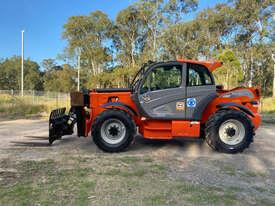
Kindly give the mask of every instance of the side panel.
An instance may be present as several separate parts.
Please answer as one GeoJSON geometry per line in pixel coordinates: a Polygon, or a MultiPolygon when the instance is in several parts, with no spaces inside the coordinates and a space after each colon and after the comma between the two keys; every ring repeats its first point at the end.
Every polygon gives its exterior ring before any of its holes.
{"type": "Polygon", "coordinates": [[[171,128],[172,130],[172,125],[171,121],[159,120],[143,120],[139,129],[140,135],[141,133],[144,138],[153,139],[171,139],[172,137],[171,128]]]}
{"type": "Polygon", "coordinates": [[[152,139],[171,139],[174,137],[199,137],[200,135],[200,126],[199,122],[186,121],[176,120],[157,120],[143,119],[139,131],[145,138],[152,139]]]}
{"type": "Polygon", "coordinates": [[[199,137],[200,135],[200,124],[199,122],[185,121],[179,121],[175,120],[177,121],[172,121],[172,136],[175,137],[199,137]]]}
{"type": "Polygon", "coordinates": [[[206,86],[201,86],[187,87],[187,91],[186,110],[186,119],[189,120],[201,120],[202,116],[203,113],[208,104],[217,96],[216,92],[216,88],[215,85],[208,85],[206,86]]]}

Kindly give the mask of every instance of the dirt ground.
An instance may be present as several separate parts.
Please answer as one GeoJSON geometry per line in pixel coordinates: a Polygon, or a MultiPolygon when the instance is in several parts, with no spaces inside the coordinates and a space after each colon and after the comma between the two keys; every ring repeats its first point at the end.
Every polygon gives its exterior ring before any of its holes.
{"type": "Polygon", "coordinates": [[[12,120],[8,121],[0,120],[0,205],[133,205],[275,205],[275,124],[263,124],[257,132],[253,144],[241,154],[230,155],[214,152],[202,141],[192,141],[178,139],[169,141],[149,141],[137,136],[135,144],[130,147],[128,151],[116,154],[109,154],[101,152],[94,144],[91,138],[79,138],[75,136],[68,136],[50,146],[48,144],[48,123],[44,120],[12,120]]]}

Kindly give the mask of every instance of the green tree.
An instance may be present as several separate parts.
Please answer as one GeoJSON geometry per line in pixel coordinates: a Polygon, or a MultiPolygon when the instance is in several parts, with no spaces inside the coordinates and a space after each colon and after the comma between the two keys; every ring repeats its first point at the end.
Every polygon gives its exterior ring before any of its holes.
{"type": "Polygon", "coordinates": [[[117,52],[116,56],[119,63],[126,66],[130,66],[135,67],[141,52],[143,50],[146,31],[145,25],[140,16],[140,12],[136,6],[130,6],[125,9],[119,12],[116,19],[114,28],[113,33],[113,39],[117,52]]]}
{"type": "Polygon", "coordinates": [[[164,50],[163,56],[167,59],[172,58],[176,58],[176,56],[183,56],[186,58],[192,58],[196,59],[200,58],[207,59],[212,58],[215,51],[219,49],[225,48],[228,43],[230,34],[231,34],[234,23],[232,20],[233,10],[232,8],[225,4],[217,4],[214,8],[202,10],[195,19],[188,22],[179,23],[168,27],[165,31],[162,39],[164,50]]]}
{"type": "Polygon", "coordinates": [[[75,70],[73,70],[71,66],[67,64],[61,66],[57,66],[50,70],[45,73],[44,78],[44,87],[46,91],[63,92],[68,92],[76,90],[76,74],[75,70]]]}
{"type": "Polygon", "coordinates": [[[174,25],[184,20],[184,16],[185,14],[195,10],[197,7],[197,0],[171,0],[167,1],[159,0],[141,0],[136,3],[142,19],[145,22],[147,30],[146,31],[146,36],[144,48],[142,55],[142,62],[150,60],[159,60],[166,55],[162,55],[163,51],[162,44],[164,43],[161,41],[165,29],[169,28],[174,25]]]}
{"type": "Polygon", "coordinates": [[[87,75],[95,75],[101,72],[111,59],[110,51],[108,48],[108,43],[110,35],[110,31],[112,30],[112,23],[106,14],[100,11],[94,11],[90,15],[74,16],[69,18],[67,23],[64,26],[63,38],[68,41],[68,45],[65,51],[71,56],[75,56],[81,54],[81,64],[82,68],[86,69],[87,75]]]}
{"type": "Polygon", "coordinates": [[[71,59],[75,60],[77,50],[81,50],[81,82],[85,85],[91,87],[126,87],[141,64],[149,60],[170,60],[180,56],[191,59],[199,59],[204,60],[219,59],[225,62],[223,66],[214,73],[218,81],[224,83],[227,89],[242,84],[259,85],[266,96],[271,93],[272,77],[272,69],[271,52],[274,47],[272,32],[272,0],[264,0],[251,1],[243,0],[232,0],[198,12],[194,19],[185,22],[186,14],[195,10],[198,4],[197,0],[139,0],[128,7],[119,12],[114,22],[110,21],[105,13],[98,11],[94,12],[89,15],[71,17],[64,26],[63,37],[69,42],[65,52],[71,59]]]}
{"type": "Polygon", "coordinates": [[[256,45],[260,42],[260,44],[266,44],[271,41],[272,37],[272,0],[259,0],[255,1],[239,0],[234,0],[233,2],[235,26],[234,30],[235,36],[234,35],[235,41],[234,40],[235,46],[238,52],[238,56],[242,59],[242,71],[246,74],[244,80],[247,85],[252,85],[255,73],[254,68],[256,61],[255,57],[257,52],[255,49],[256,45]]]}
{"type": "Polygon", "coordinates": [[[52,69],[52,68],[56,66],[55,60],[50,58],[48,59],[44,59],[41,64],[45,71],[48,71],[52,69]]]}
{"type": "MultiPolygon", "coordinates": [[[[3,60],[0,64],[0,88],[2,89],[11,90],[9,89],[18,90],[21,88],[21,58],[17,56],[13,56],[13,57],[3,60]]],[[[25,60],[24,61],[24,89],[27,90],[41,90],[43,89],[41,79],[41,73],[39,69],[39,65],[35,62],[29,59],[25,60]]]]}
{"type": "Polygon", "coordinates": [[[222,67],[213,72],[216,80],[216,83],[221,84],[226,84],[224,85],[226,89],[231,89],[238,86],[240,82],[241,82],[243,78],[243,74],[241,69],[241,65],[239,60],[236,56],[233,51],[229,49],[225,49],[225,50],[218,52],[216,58],[223,62],[223,63],[222,67]]]}

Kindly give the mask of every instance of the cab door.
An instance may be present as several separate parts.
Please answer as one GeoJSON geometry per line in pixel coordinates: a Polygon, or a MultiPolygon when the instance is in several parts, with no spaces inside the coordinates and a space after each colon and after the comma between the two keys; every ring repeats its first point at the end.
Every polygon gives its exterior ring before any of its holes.
{"type": "Polygon", "coordinates": [[[217,96],[216,87],[214,81],[214,79],[212,75],[207,68],[202,65],[196,64],[189,64],[188,62],[187,66],[187,70],[186,91],[186,119],[189,120],[201,120],[204,110],[209,103],[217,96]]]}
{"type": "Polygon", "coordinates": [[[185,107],[186,89],[185,84],[186,68],[186,64],[182,64],[177,62],[173,62],[171,63],[164,63],[155,65],[151,68],[146,71],[144,78],[141,82],[137,90],[134,95],[136,102],[141,114],[146,117],[154,119],[185,119],[185,107]]]}

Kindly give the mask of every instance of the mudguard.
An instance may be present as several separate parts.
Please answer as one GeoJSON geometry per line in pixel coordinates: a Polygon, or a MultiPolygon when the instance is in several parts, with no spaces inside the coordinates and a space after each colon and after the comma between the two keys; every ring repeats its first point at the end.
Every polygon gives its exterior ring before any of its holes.
{"type": "Polygon", "coordinates": [[[124,110],[131,114],[132,116],[137,115],[137,112],[129,106],[123,103],[119,102],[110,102],[106,103],[100,106],[107,109],[114,108],[116,108],[124,110]]]}
{"type": "Polygon", "coordinates": [[[236,107],[245,113],[253,117],[255,117],[255,116],[251,110],[244,106],[237,103],[231,102],[227,102],[229,103],[222,103],[217,105],[216,107],[219,109],[228,109],[232,107],[236,107]]]}

